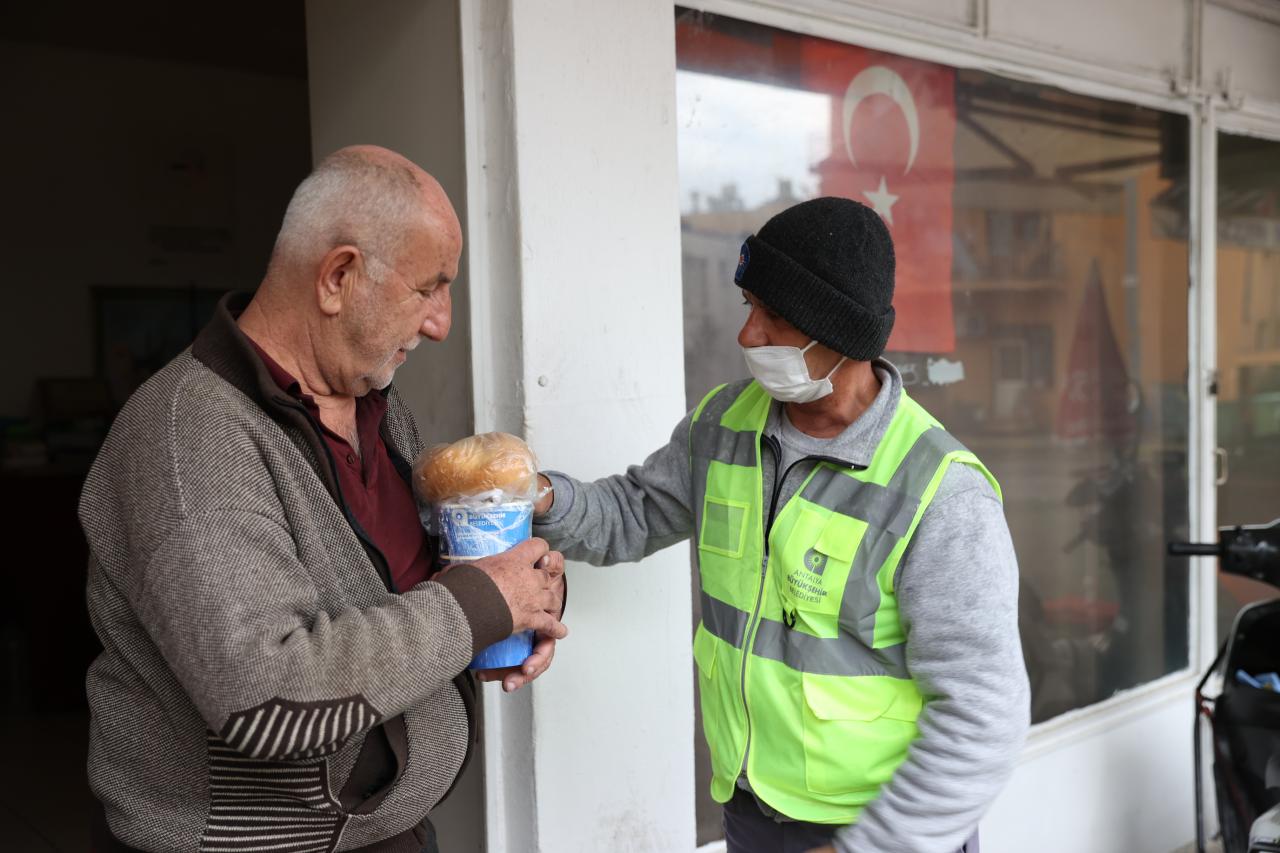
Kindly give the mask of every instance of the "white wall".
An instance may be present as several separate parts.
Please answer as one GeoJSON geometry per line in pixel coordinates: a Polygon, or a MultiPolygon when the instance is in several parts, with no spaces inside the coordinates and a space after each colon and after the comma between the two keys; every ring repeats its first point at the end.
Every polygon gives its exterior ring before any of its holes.
{"type": "MultiPolygon", "coordinates": [[[[664,443],[684,410],[678,201],[674,115],[674,15],[668,3],[602,3],[591,0],[507,0],[463,16],[468,114],[471,222],[490,274],[474,282],[478,302],[493,295],[477,322],[494,325],[495,342],[477,345],[477,386],[496,398],[522,400],[519,417],[544,466],[589,478],[620,471],[664,443]],[[504,296],[509,275],[519,277],[518,305],[504,296]],[[515,341],[514,360],[502,343],[515,341]]],[[[686,550],[674,548],[634,565],[603,569],[570,565],[569,636],[549,673],[535,685],[528,711],[507,696],[485,706],[506,733],[489,732],[504,751],[502,762],[490,754],[490,802],[507,803],[505,815],[490,815],[491,851],[682,851],[694,847],[689,569],[686,550]],[[533,742],[521,753],[521,737],[533,742]]],[[[511,416],[501,399],[477,399],[477,411],[499,422],[511,416]]]]}
{"type": "Polygon", "coordinates": [[[304,80],[40,45],[0,42],[0,78],[4,87],[4,132],[0,136],[0,157],[5,163],[5,227],[0,235],[5,251],[4,307],[0,323],[0,417],[26,415],[35,377],[89,376],[95,369],[89,287],[111,285],[254,289],[260,280],[285,206],[294,186],[310,169],[304,80]],[[149,239],[150,226],[205,225],[229,227],[232,238],[223,253],[208,255],[167,252],[149,239]],[[176,157],[193,148],[215,156],[217,186],[187,197],[166,181],[166,168],[176,157]]]}
{"type": "Polygon", "coordinates": [[[1242,99],[1241,107],[1253,107],[1248,101],[1259,101],[1280,108],[1280,3],[1235,3],[1207,6],[1204,19],[1204,67],[1205,82],[1227,92],[1229,99],[1242,99]]]}
{"type": "Polygon", "coordinates": [[[1173,71],[1185,74],[1187,55],[1183,40],[1190,21],[1191,4],[1182,0],[1078,0],[1072,3],[1028,2],[1016,0],[987,0],[987,27],[990,40],[1033,47],[1052,53],[1097,64],[1100,68],[1120,70],[1162,79],[1173,71]]]}
{"type": "Polygon", "coordinates": [[[937,49],[968,54],[968,60],[954,64],[1006,70],[1017,64],[1075,75],[1081,82],[1124,85],[1143,95],[1162,96],[1174,91],[1215,97],[1226,115],[1224,122],[1258,133],[1280,134],[1280,46],[1280,7],[1272,0],[1081,0],[1069,4],[1047,0],[731,0],[682,0],[681,5],[856,41],[879,36],[926,53],[937,49]]]}
{"type": "Polygon", "coordinates": [[[1191,724],[1194,709],[1189,688],[1147,703],[1141,701],[1118,713],[1085,712],[1040,728],[1012,778],[980,825],[983,853],[1081,853],[1167,853],[1183,846],[1194,837],[1193,778],[1191,724]]]}

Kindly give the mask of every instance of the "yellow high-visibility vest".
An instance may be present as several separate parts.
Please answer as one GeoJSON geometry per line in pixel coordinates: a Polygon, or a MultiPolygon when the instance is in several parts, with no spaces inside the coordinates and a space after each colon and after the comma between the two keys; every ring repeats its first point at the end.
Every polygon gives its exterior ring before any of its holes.
{"type": "Polygon", "coordinates": [[[696,409],[689,438],[702,618],[694,639],[704,731],[711,752],[713,798],[726,803],[744,772],[755,794],[771,807],[792,819],[831,824],[851,824],[906,757],[924,700],[905,663],[905,638],[894,589],[896,568],[951,462],[978,467],[999,494],[999,485],[982,463],[904,392],[869,466],[864,470],[836,460],[818,460],[793,496],[780,507],[763,494],[760,446],[772,399],[756,382],[743,382],[714,389],[696,409]]]}

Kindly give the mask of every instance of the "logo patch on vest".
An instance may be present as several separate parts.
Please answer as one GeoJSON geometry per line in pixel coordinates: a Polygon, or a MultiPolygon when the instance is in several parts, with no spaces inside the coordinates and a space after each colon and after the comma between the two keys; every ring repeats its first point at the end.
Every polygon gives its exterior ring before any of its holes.
{"type": "Polygon", "coordinates": [[[740,253],[736,270],[734,276],[735,285],[741,282],[746,269],[750,261],[750,251],[747,242],[744,241],[740,249],[740,253]]]}
{"type": "Polygon", "coordinates": [[[814,605],[823,603],[830,593],[822,584],[821,577],[797,570],[786,575],[786,592],[793,601],[814,605]]]}
{"type": "Polygon", "coordinates": [[[786,577],[787,587],[786,591],[794,601],[810,604],[820,604],[830,595],[823,583],[823,575],[828,563],[828,556],[811,547],[803,556],[803,570],[799,569],[790,572],[786,577]]]}
{"type": "Polygon", "coordinates": [[[827,563],[827,555],[820,553],[811,547],[804,556],[804,564],[807,569],[817,575],[822,575],[825,570],[827,563]]]}

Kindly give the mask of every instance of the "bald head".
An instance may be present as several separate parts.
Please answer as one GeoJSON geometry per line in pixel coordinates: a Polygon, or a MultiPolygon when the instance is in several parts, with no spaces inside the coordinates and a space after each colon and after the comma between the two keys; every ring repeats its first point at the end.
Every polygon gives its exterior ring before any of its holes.
{"type": "Polygon", "coordinates": [[[353,146],[328,155],[299,186],[288,206],[265,278],[237,321],[243,331],[298,380],[313,399],[348,400],[389,384],[396,369],[423,340],[442,341],[448,336],[452,317],[451,284],[458,274],[463,239],[457,217],[440,184],[415,164],[397,153],[374,146],[353,146]]]}
{"type": "Polygon", "coordinates": [[[312,264],[338,245],[355,245],[377,266],[394,266],[412,235],[429,228],[449,240],[460,240],[460,227],[451,203],[436,179],[402,155],[379,146],[361,145],[343,148],[326,157],[298,187],[288,207],[273,252],[270,272],[312,264]]]}

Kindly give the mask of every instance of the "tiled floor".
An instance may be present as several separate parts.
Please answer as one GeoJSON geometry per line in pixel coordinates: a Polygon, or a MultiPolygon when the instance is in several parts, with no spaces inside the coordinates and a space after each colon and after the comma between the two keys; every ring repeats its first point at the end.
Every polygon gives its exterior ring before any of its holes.
{"type": "Polygon", "coordinates": [[[0,848],[11,853],[82,853],[88,849],[91,798],[86,781],[85,758],[87,743],[88,711],[40,715],[0,715],[0,752],[3,768],[0,772],[0,848]]]}

